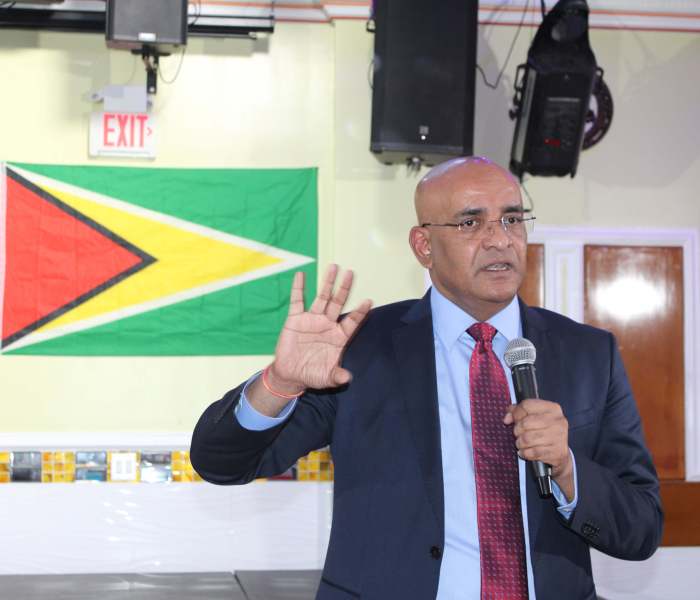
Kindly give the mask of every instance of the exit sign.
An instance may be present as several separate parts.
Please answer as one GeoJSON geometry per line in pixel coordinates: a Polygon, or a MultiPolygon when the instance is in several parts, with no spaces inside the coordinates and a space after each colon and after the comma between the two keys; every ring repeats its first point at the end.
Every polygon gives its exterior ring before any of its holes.
{"type": "Polygon", "coordinates": [[[89,154],[93,156],[117,156],[151,158],[155,158],[155,120],[152,114],[146,113],[95,112],[91,114],[90,125],[89,154]]]}

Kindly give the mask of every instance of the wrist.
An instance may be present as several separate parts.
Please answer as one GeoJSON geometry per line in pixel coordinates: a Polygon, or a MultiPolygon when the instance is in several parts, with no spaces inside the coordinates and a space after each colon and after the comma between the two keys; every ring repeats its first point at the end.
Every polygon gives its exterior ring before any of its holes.
{"type": "Polygon", "coordinates": [[[571,455],[567,448],[566,458],[563,461],[559,466],[560,467],[554,469],[552,474],[554,479],[565,479],[569,477],[573,474],[573,465],[571,455]]]}
{"type": "Polygon", "coordinates": [[[297,383],[285,379],[279,376],[275,370],[273,362],[264,369],[262,375],[262,381],[265,388],[273,395],[280,398],[291,399],[295,398],[304,393],[305,387],[297,383]]]}
{"type": "Polygon", "coordinates": [[[575,487],[574,477],[575,473],[571,453],[567,451],[567,458],[560,468],[554,470],[553,475],[554,480],[566,497],[568,501],[572,501],[574,497],[575,487]]]}

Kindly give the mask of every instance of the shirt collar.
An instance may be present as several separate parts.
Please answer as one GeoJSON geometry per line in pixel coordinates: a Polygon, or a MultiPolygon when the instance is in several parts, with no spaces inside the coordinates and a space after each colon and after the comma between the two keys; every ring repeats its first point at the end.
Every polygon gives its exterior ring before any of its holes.
{"type": "MultiPolygon", "coordinates": [[[[434,333],[448,347],[455,343],[459,338],[472,325],[478,321],[444,296],[433,286],[431,290],[431,305],[434,333]]],[[[497,329],[499,335],[503,336],[507,342],[520,336],[521,326],[521,320],[518,299],[516,295],[507,306],[486,321],[497,329]]]]}

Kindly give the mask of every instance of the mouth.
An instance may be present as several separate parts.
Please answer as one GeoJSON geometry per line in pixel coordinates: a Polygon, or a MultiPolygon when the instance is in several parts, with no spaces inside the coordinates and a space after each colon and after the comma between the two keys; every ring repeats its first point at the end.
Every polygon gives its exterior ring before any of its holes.
{"type": "Polygon", "coordinates": [[[508,271],[512,269],[512,265],[507,262],[500,262],[496,263],[492,263],[482,268],[482,270],[489,272],[503,272],[508,271]]]}

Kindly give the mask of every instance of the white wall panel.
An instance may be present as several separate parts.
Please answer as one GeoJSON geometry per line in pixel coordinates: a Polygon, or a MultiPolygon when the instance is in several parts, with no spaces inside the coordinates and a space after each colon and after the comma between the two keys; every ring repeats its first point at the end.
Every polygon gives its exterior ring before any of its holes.
{"type": "MultiPolygon", "coordinates": [[[[6,551],[0,566],[0,574],[55,574],[68,573],[232,571],[246,569],[321,569],[324,560],[330,526],[332,483],[278,482],[261,482],[243,486],[224,487],[202,484],[7,484],[0,487],[0,529],[6,551]]],[[[641,562],[620,561],[593,551],[593,570],[600,597],[610,600],[695,600],[700,586],[700,548],[661,548],[651,559],[641,562]]]]}
{"type": "Polygon", "coordinates": [[[332,483],[280,482],[257,482],[246,486],[216,486],[205,483],[139,484],[82,483],[78,484],[7,484],[0,486],[0,527],[5,551],[0,566],[0,574],[235,571],[241,569],[314,569],[322,567],[330,529],[332,483]]]}
{"type": "Polygon", "coordinates": [[[624,561],[604,555],[596,551],[592,551],[592,559],[594,578],[600,600],[698,600],[700,585],[700,548],[679,548],[660,548],[649,560],[638,562],[624,561]]]}

